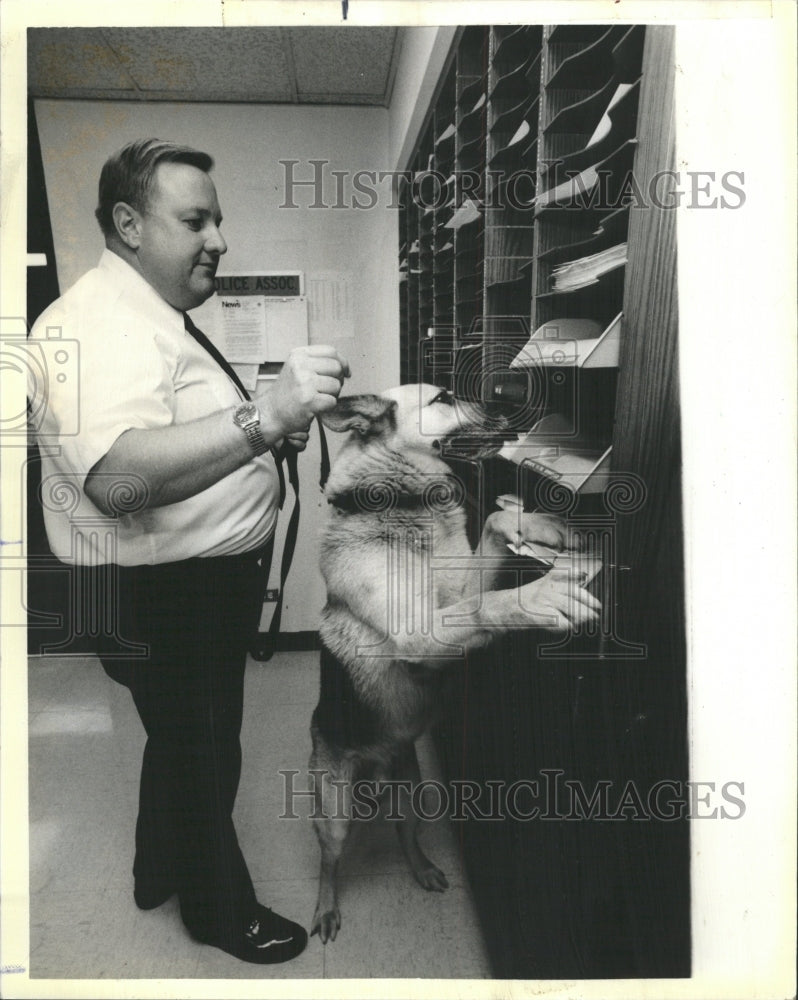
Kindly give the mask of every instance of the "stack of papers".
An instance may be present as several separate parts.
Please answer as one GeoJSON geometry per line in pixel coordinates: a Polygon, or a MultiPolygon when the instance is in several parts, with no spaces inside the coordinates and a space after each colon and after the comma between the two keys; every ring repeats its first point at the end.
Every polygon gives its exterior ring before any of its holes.
{"type": "Polygon", "coordinates": [[[625,264],[627,259],[627,243],[622,243],[595,254],[564,263],[554,268],[552,272],[553,282],[553,290],[557,292],[569,291],[585,287],[597,283],[601,276],[625,264]]]}

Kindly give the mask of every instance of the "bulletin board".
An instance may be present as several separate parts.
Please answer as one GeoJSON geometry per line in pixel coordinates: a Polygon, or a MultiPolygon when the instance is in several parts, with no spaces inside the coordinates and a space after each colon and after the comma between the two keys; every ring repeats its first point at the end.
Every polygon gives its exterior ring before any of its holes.
{"type": "Polygon", "coordinates": [[[293,348],[308,344],[308,300],[304,294],[304,275],[300,272],[240,272],[236,274],[221,274],[216,276],[216,294],[194,312],[194,318],[229,362],[235,366],[253,366],[283,363],[293,348]]]}

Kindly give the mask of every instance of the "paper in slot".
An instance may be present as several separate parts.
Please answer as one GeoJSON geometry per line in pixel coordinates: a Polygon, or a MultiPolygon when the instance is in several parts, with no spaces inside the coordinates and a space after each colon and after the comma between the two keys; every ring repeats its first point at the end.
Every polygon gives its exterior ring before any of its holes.
{"type": "Polygon", "coordinates": [[[469,113],[469,114],[473,113],[481,108],[485,104],[486,100],[486,94],[482,93],[473,107],[469,113]]]}
{"type": "Polygon", "coordinates": [[[556,457],[563,446],[573,441],[575,434],[573,423],[560,414],[554,413],[541,418],[529,431],[519,433],[515,441],[507,441],[498,454],[519,464],[526,458],[532,456],[536,458],[556,457]]]}
{"type": "Polygon", "coordinates": [[[560,414],[554,413],[548,415],[536,423],[530,431],[519,434],[517,440],[506,443],[499,452],[499,456],[519,465],[525,466],[541,475],[558,482],[577,492],[600,492],[608,483],[611,446],[600,446],[579,438],[574,431],[573,422],[560,414]]]}
{"type": "Polygon", "coordinates": [[[444,224],[446,228],[458,229],[463,226],[471,223],[480,217],[480,209],[477,203],[471,199],[466,199],[463,205],[455,211],[451,219],[444,224]]]}
{"type": "Polygon", "coordinates": [[[603,565],[602,560],[590,551],[562,550],[557,550],[536,542],[524,542],[519,546],[507,542],[507,547],[515,554],[532,559],[546,567],[547,571],[564,571],[574,576],[582,587],[592,582],[601,570],[603,565]]]}
{"type": "Polygon", "coordinates": [[[625,265],[627,258],[627,243],[621,243],[600,252],[555,266],[552,270],[553,291],[563,292],[576,290],[598,282],[603,275],[625,265]]]}
{"type": "Polygon", "coordinates": [[[510,369],[520,369],[538,366],[566,366],[590,368],[618,367],[622,313],[618,313],[605,328],[595,320],[579,318],[560,318],[549,321],[536,329],[527,343],[509,365],[510,369]]]}
{"type": "MultiPolygon", "coordinates": [[[[577,174],[538,195],[533,203],[538,213],[548,207],[578,204],[579,200],[590,194],[602,175],[608,180],[615,178],[615,186],[622,184],[623,179],[631,168],[633,155],[637,145],[637,138],[631,138],[626,140],[614,151],[601,160],[601,147],[594,149],[593,154],[598,160],[587,166],[577,174]]],[[[611,202],[620,197],[622,188],[617,191],[613,188],[601,191],[601,199],[611,202]]]]}
{"type": "Polygon", "coordinates": [[[595,166],[590,166],[574,177],[537,196],[532,203],[539,208],[557,204],[567,204],[575,201],[578,197],[588,193],[594,188],[598,181],[598,173],[595,166]]]}
{"type": "Polygon", "coordinates": [[[508,148],[514,146],[528,135],[530,130],[530,125],[528,121],[523,120],[516,131],[511,138],[508,144],[508,148]]]}
{"type": "Polygon", "coordinates": [[[612,120],[610,114],[612,110],[629,91],[634,87],[634,83],[621,83],[618,86],[593,134],[587,143],[585,148],[588,149],[603,140],[610,132],[612,128],[612,120]]]}

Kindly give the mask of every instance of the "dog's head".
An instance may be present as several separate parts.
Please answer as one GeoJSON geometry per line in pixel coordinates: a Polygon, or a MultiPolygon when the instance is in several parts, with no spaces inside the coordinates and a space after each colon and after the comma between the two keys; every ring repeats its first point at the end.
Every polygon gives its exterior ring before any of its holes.
{"type": "Polygon", "coordinates": [[[457,399],[445,390],[428,384],[408,384],[387,391],[379,395],[369,394],[341,397],[334,409],[322,415],[323,425],[336,432],[353,431],[362,443],[379,440],[394,452],[435,455],[441,457],[461,457],[480,458],[496,452],[504,442],[506,423],[501,417],[492,417],[481,407],[474,403],[457,399]]]}

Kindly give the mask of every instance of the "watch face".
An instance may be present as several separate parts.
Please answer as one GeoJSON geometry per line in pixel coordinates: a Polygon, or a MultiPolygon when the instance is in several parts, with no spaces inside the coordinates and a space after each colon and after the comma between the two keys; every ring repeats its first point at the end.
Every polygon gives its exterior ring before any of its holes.
{"type": "Polygon", "coordinates": [[[244,402],[238,407],[234,413],[234,422],[239,426],[243,426],[254,419],[258,419],[258,412],[255,404],[251,402],[244,402]]]}

